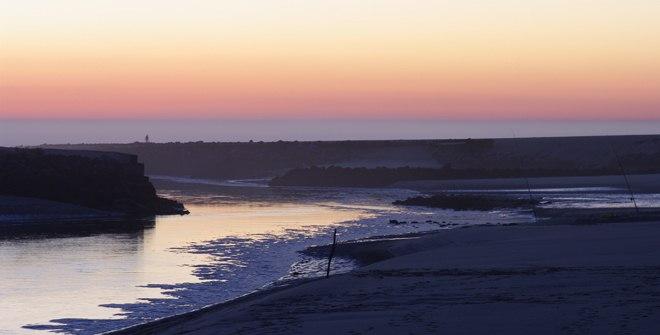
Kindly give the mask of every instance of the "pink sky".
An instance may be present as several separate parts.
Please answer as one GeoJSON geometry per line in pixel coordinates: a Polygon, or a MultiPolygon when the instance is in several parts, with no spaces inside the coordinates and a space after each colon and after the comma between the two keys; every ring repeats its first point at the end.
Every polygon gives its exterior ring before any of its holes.
{"type": "Polygon", "coordinates": [[[0,8],[0,118],[52,119],[157,118],[349,118],[496,119],[660,119],[660,4],[656,1],[513,1],[394,1],[273,1],[245,4],[198,0],[185,4],[174,1],[143,1],[138,4],[103,0],[71,1],[65,6],[49,1],[29,0],[1,3],[0,8]]]}

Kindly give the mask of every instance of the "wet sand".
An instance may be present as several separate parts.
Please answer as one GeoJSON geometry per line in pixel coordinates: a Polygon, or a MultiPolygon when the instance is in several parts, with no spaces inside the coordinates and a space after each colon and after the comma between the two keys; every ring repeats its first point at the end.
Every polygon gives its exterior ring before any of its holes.
{"type": "Polygon", "coordinates": [[[660,221],[579,225],[505,226],[474,227],[387,240],[372,240],[340,245],[338,249],[343,256],[377,254],[380,258],[362,260],[368,264],[352,272],[249,295],[240,299],[119,331],[113,334],[416,334],[424,333],[471,334],[656,334],[660,318],[660,221]]]}

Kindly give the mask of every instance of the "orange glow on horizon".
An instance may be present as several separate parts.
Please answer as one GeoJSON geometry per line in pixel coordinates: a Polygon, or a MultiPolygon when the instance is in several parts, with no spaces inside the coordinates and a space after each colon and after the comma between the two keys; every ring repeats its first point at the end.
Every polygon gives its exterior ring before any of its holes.
{"type": "Polygon", "coordinates": [[[68,8],[36,0],[0,6],[0,118],[413,118],[480,119],[504,118],[561,119],[660,119],[660,3],[652,1],[635,0],[625,4],[617,1],[503,1],[496,4],[475,0],[459,4],[447,1],[366,1],[360,4],[345,0],[330,4],[320,1],[265,1],[252,5],[196,0],[185,6],[175,2],[143,1],[140,5],[99,0],[72,1],[68,8]]]}

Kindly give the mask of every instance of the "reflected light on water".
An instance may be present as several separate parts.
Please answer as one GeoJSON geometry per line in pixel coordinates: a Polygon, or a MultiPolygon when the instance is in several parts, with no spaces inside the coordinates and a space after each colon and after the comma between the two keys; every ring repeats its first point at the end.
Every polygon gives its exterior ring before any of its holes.
{"type": "Polygon", "coordinates": [[[239,237],[258,238],[264,234],[274,235],[285,234],[288,229],[299,229],[309,225],[325,226],[344,221],[357,219],[366,214],[359,210],[340,209],[327,206],[313,205],[266,203],[238,203],[234,204],[188,205],[191,214],[187,216],[169,216],[157,217],[155,226],[138,231],[95,234],[83,236],[14,234],[0,239],[0,262],[3,274],[0,286],[0,334],[10,334],[35,331],[19,327],[26,324],[44,323],[51,319],[68,318],[119,318],[118,309],[98,307],[109,302],[129,303],[152,298],[166,298],[161,289],[145,286],[153,283],[168,284],[200,281],[189,265],[206,264],[212,261],[212,257],[204,254],[185,252],[176,252],[177,248],[182,248],[209,240],[232,236],[239,237]]]}

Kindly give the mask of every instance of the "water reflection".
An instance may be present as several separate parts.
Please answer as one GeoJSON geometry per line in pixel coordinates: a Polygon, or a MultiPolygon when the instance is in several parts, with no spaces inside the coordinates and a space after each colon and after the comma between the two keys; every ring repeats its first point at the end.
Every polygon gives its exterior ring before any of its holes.
{"type": "Polygon", "coordinates": [[[512,212],[459,212],[423,209],[401,209],[389,205],[392,201],[417,193],[403,190],[329,189],[297,189],[184,184],[163,182],[158,186],[162,193],[184,201],[191,212],[189,216],[166,216],[140,222],[130,221],[98,226],[84,224],[49,228],[47,232],[31,229],[8,232],[0,241],[0,262],[3,266],[3,280],[0,287],[0,332],[15,333],[47,330],[81,334],[97,333],[197,308],[241,295],[289,274],[293,263],[296,272],[313,271],[314,263],[300,258],[298,251],[310,245],[328,243],[330,228],[338,228],[340,238],[345,240],[377,235],[397,234],[423,230],[438,229],[438,225],[423,223],[429,219],[457,226],[484,223],[529,221],[529,217],[512,212]],[[407,225],[387,225],[389,217],[419,223],[407,225]]]}
{"type": "Polygon", "coordinates": [[[43,239],[77,237],[87,237],[96,235],[113,234],[120,234],[135,238],[142,238],[145,229],[151,229],[155,227],[156,217],[148,218],[107,220],[101,221],[86,221],[30,223],[29,224],[21,223],[8,224],[0,225],[0,240],[34,239],[32,240],[43,239]]]}
{"type": "MultiPolygon", "coordinates": [[[[34,254],[57,253],[59,258],[42,265],[48,267],[54,280],[38,280],[37,270],[24,272],[24,280],[34,277],[44,292],[42,299],[31,299],[33,304],[53,304],[54,308],[41,309],[23,320],[30,330],[52,330],[86,334],[118,328],[138,322],[189,310],[248,292],[286,274],[289,266],[296,259],[295,249],[304,247],[306,237],[313,233],[312,226],[323,227],[334,223],[360,218],[360,212],[307,204],[235,204],[189,205],[192,215],[159,217],[154,228],[141,231],[143,235],[106,233],[89,237],[31,240],[32,245],[12,243],[15,250],[34,254]],[[233,247],[225,243],[222,249],[208,252],[196,248],[205,244],[209,239],[232,241],[233,247]],[[56,283],[71,280],[78,283],[69,289],[56,283]],[[290,233],[295,230],[306,231],[305,235],[290,233]],[[78,304],[86,306],[84,311],[78,308],[78,304]]],[[[25,271],[25,264],[35,260],[20,260],[15,255],[17,271],[25,271]]],[[[27,302],[16,300],[19,309],[28,309],[27,302]]],[[[3,301],[0,306],[9,307],[3,301]]]]}
{"type": "Polygon", "coordinates": [[[117,318],[115,309],[99,309],[99,305],[111,299],[126,299],[133,302],[137,296],[154,297],[160,296],[157,291],[123,284],[140,282],[142,274],[134,269],[139,268],[139,255],[143,253],[145,241],[149,239],[149,233],[155,226],[155,218],[147,219],[98,222],[71,222],[48,225],[3,226],[0,230],[0,263],[2,267],[2,278],[0,285],[0,333],[15,334],[22,331],[20,326],[40,319],[46,320],[55,316],[70,316],[87,315],[100,318],[117,318]]]}

